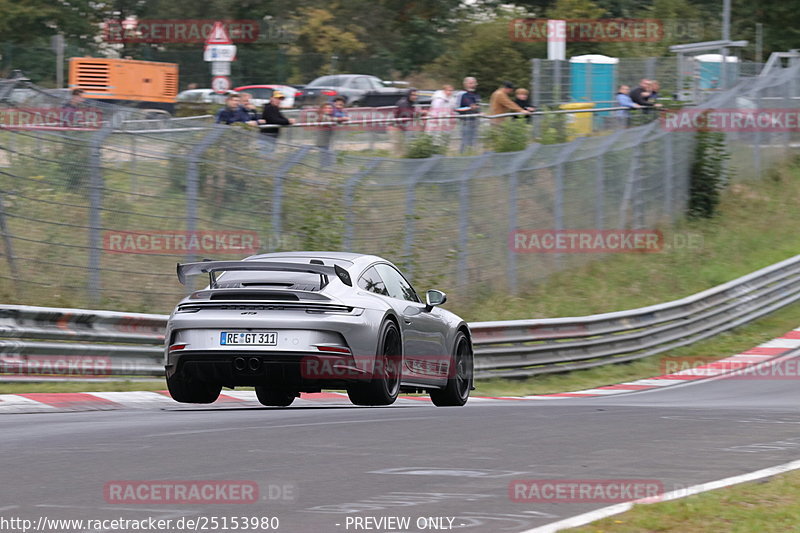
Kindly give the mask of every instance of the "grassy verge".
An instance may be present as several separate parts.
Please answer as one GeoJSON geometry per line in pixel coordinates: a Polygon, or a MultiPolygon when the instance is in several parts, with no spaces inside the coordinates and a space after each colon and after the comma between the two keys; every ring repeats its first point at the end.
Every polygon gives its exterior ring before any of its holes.
{"type": "Polygon", "coordinates": [[[604,519],[583,527],[567,530],[574,533],[598,533],[611,532],[615,533],[674,532],[700,531],[708,533],[782,533],[788,531],[797,531],[797,525],[800,521],[800,472],[795,471],[762,481],[742,484],[669,502],[635,506],[630,512],[604,519]]]}
{"type": "Polygon", "coordinates": [[[800,303],[795,303],[757,321],[697,343],[637,361],[599,367],[592,369],[513,380],[505,379],[490,379],[477,381],[474,395],[481,396],[544,394],[586,389],[665,374],[664,360],[668,358],[685,357],[700,357],[704,359],[717,359],[736,354],[781,335],[800,326],[800,303]]]}

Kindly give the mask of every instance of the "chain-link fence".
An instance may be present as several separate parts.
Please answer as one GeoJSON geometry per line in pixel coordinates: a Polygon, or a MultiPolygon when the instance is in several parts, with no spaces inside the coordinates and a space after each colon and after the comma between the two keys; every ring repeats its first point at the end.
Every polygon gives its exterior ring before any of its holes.
{"type": "Polygon", "coordinates": [[[676,57],[621,58],[615,63],[606,63],[603,57],[587,58],[581,63],[540,59],[531,59],[531,95],[534,106],[550,106],[569,101],[581,101],[603,103],[613,100],[618,87],[624,83],[634,88],[643,78],[659,81],[661,88],[658,95],[662,98],[671,98],[700,102],[728,87],[732,87],[744,79],[758,76],[764,64],[736,60],[727,70],[728,77],[724,78],[719,71],[719,66],[711,56],[704,62],[692,56],[684,57],[682,61],[676,57]]]}
{"type": "MultiPolygon", "coordinates": [[[[514,230],[639,229],[666,227],[686,210],[695,132],[667,130],[659,121],[562,144],[531,144],[524,151],[421,159],[368,157],[281,142],[273,146],[267,136],[241,128],[209,125],[206,118],[161,122],[105,122],[97,129],[0,128],[0,249],[5,268],[0,276],[0,295],[5,301],[164,312],[184,293],[174,276],[175,262],[204,258],[238,258],[254,252],[295,249],[334,249],[380,254],[404,267],[422,291],[432,286],[451,291],[454,299],[468,299],[489,288],[513,291],[601,254],[518,253],[508,242],[514,230]]],[[[777,69],[711,98],[704,107],[798,108],[800,66],[777,69]]],[[[737,174],[754,176],[791,151],[798,128],[790,131],[731,132],[726,138],[737,174]]]]}

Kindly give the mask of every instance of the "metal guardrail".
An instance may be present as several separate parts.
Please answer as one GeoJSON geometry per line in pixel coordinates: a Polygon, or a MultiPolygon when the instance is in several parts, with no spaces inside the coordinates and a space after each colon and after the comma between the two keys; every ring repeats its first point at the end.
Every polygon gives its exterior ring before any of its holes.
{"type": "MultiPolygon", "coordinates": [[[[470,323],[476,353],[475,374],[477,378],[502,377],[521,377],[580,369],[635,360],[692,343],[749,322],[800,299],[800,254],[732,281],[679,300],[632,310],[580,317],[470,323]]],[[[141,375],[158,376],[163,374],[162,359],[166,315],[145,314],[8,305],[0,307],[0,343],[0,375],[38,373],[61,360],[88,359],[84,367],[90,369],[101,368],[107,375],[141,375]]]]}

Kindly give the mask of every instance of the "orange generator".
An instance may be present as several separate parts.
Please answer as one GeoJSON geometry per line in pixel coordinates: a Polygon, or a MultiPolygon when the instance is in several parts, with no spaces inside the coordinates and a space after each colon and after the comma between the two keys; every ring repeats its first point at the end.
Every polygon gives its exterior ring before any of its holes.
{"type": "Polygon", "coordinates": [[[77,57],[69,59],[69,89],[83,88],[85,98],[94,99],[110,103],[135,107],[148,111],[174,114],[176,98],[178,91],[178,64],[124,59],[77,57]]]}

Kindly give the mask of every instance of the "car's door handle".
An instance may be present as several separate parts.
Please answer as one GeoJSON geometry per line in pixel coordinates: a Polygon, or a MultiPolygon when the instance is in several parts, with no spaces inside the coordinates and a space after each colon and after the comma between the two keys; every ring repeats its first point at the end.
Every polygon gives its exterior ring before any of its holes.
{"type": "Polygon", "coordinates": [[[405,319],[404,317],[404,321],[406,325],[411,325],[412,323],[412,321],[408,319],[405,319]]]}

